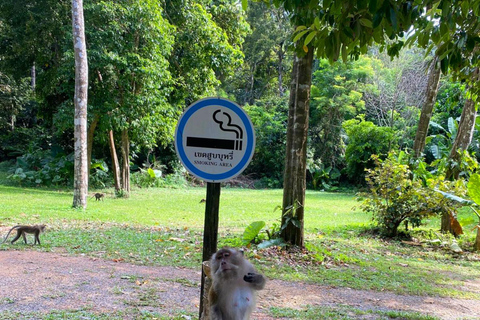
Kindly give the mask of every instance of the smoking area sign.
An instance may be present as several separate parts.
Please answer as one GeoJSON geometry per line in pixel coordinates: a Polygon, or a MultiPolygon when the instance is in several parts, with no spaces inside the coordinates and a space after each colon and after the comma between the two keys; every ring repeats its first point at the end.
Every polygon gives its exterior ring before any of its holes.
{"type": "Polygon", "coordinates": [[[210,182],[220,182],[229,180],[240,174],[248,165],[253,155],[255,147],[255,133],[250,119],[243,109],[233,102],[222,98],[207,98],[195,102],[187,108],[179,120],[175,131],[175,145],[176,151],[182,163],[189,172],[200,179],[210,182]]]}

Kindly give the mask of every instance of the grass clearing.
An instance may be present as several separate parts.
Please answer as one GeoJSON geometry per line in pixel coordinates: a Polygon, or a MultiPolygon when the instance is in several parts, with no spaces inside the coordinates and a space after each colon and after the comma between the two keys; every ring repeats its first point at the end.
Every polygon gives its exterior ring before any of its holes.
{"type": "Polygon", "coordinates": [[[271,315],[278,318],[297,319],[337,320],[342,320],[361,319],[380,320],[390,320],[394,319],[411,320],[438,320],[438,318],[421,314],[416,312],[398,312],[374,310],[364,310],[347,306],[342,306],[340,305],[336,307],[308,307],[305,309],[298,310],[287,308],[273,308],[269,311],[271,315]]]}
{"type": "Polygon", "coordinates": [[[0,320],[26,319],[45,320],[62,320],[60,319],[77,320],[91,319],[100,320],[122,320],[126,319],[149,320],[184,320],[188,314],[193,318],[196,315],[178,311],[178,315],[168,316],[164,316],[154,313],[133,308],[131,308],[126,312],[122,311],[118,311],[110,313],[102,313],[100,314],[90,312],[87,310],[54,311],[47,314],[30,313],[4,312],[0,313],[0,320]]]}
{"type": "MultiPolygon", "coordinates": [[[[351,210],[356,204],[354,194],[307,191],[306,195],[305,232],[308,254],[294,254],[283,257],[272,249],[247,252],[248,256],[268,277],[289,280],[360,289],[384,290],[407,295],[424,295],[478,299],[478,292],[465,286],[465,282],[480,278],[479,255],[474,253],[454,254],[447,249],[450,238],[436,234],[440,220],[431,219],[426,227],[414,232],[414,236],[423,239],[441,238],[443,244],[414,246],[397,241],[386,241],[370,234],[371,217],[363,212],[351,210]]],[[[81,254],[99,258],[145,265],[172,265],[198,269],[200,265],[203,237],[204,203],[199,203],[205,196],[205,188],[167,189],[136,189],[128,199],[116,199],[110,191],[104,201],[89,199],[88,208],[84,211],[71,208],[73,193],[63,190],[19,188],[10,186],[0,186],[1,201],[0,208],[0,226],[5,228],[21,223],[47,223],[48,231],[42,238],[42,246],[26,246],[18,242],[14,245],[5,244],[0,246],[0,250],[35,250],[81,254]]],[[[255,190],[223,188],[220,203],[219,245],[239,245],[242,232],[249,223],[258,220],[265,220],[267,229],[280,222],[280,211],[275,209],[282,201],[282,190],[255,190]]],[[[461,238],[460,242],[467,245],[473,238],[473,232],[465,225],[466,235],[461,238]]],[[[466,211],[459,217],[468,222],[470,212],[466,211]]]]}

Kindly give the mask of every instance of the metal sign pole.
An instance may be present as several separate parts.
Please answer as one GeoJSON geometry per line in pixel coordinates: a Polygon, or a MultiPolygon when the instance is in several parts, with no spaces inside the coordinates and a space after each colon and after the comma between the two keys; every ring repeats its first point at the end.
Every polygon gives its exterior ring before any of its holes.
{"type": "MultiPolygon", "coordinates": [[[[220,188],[220,183],[215,183],[207,182],[207,190],[205,206],[204,234],[203,239],[203,252],[202,261],[207,261],[217,250],[218,227],[219,217],[219,205],[221,186],[220,188]]],[[[201,287],[200,298],[199,318],[200,320],[203,312],[203,302],[205,279],[205,274],[202,267],[201,287]]]]}

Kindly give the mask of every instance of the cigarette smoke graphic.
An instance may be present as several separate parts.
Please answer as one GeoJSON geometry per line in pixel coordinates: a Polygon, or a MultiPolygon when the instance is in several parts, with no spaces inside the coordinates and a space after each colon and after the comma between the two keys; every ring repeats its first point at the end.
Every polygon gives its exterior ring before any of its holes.
{"type": "Polygon", "coordinates": [[[242,150],[243,146],[242,140],[243,138],[243,131],[241,127],[232,123],[232,118],[227,112],[223,112],[223,115],[228,119],[219,119],[219,114],[222,110],[216,110],[213,114],[213,119],[215,123],[219,124],[219,126],[222,131],[235,133],[236,139],[232,140],[228,139],[202,138],[203,137],[187,137],[187,146],[191,147],[210,148],[216,149],[237,150],[242,150]]]}
{"type": "Polygon", "coordinates": [[[236,135],[235,146],[235,150],[242,150],[243,131],[241,127],[232,123],[232,121],[231,117],[227,112],[223,112],[223,115],[228,118],[228,120],[226,126],[224,125],[225,121],[220,120],[216,117],[221,111],[222,110],[218,110],[213,113],[213,120],[220,125],[220,129],[223,131],[228,132],[234,132],[236,135]],[[234,129],[229,129],[228,127],[232,128],[234,129]]]}

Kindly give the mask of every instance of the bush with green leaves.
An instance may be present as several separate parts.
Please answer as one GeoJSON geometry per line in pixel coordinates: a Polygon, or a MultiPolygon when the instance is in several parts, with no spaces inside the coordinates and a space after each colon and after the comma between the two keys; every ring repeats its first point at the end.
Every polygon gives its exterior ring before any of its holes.
{"type": "Polygon", "coordinates": [[[140,168],[140,170],[131,174],[131,183],[140,187],[161,187],[163,184],[162,174],[162,170],[159,169],[149,168],[144,169],[140,168]]]}
{"type": "Polygon", "coordinates": [[[89,177],[89,187],[96,189],[106,188],[111,186],[113,178],[109,172],[108,166],[104,160],[94,160],[93,158],[91,165],[91,169],[89,177]]]}
{"type": "Polygon", "coordinates": [[[48,130],[38,127],[30,128],[19,127],[12,131],[5,132],[0,134],[0,161],[10,160],[34,152],[39,149],[44,150],[50,148],[51,142],[51,136],[48,130]]]}
{"type": "Polygon", "coordinates": [[[456,214],[459,208],[464,205],[445,195],[452,194],[459,196],[464,196],[466,192],[465,182],[461,179],[453,181],[446,180],[443,174],[437,171],[435,175],[425,171],[426,163],[419,161],[413,162],[405,152],[397,154],[391,152],[386,159],[382,160],[377,156],[371,156],[376,165],[375,169],[368,169],[366,179],[369,191],[361,194],[360,200],[364,200],[360,206],[362,210],[373,214],[373,218],[384,235],[390,237],[397,236],[399,227],[403,221],[408,232],[408,225],[415,227],[420,226],[425,218],[448,213],[456,222],[456,214]]]}
{"type": "Polygon", "coordinates": [[[344,122],[342,126],[348,136],[347,145],[345,152],[346,168],[347,175],[352,182],[359,184],[364,184],[365,169],[370,169],[374,167],[375,163],[371,156],[374,155],[385,156],[389,151],[395,147],[396,143],[395,133],[393,129],[388,127],[380,127],[369,121],[365,121],[364,116],[357,116],[356,118],[344,122]]]}
{"type": "Polygon", "coordinates": [[[245,175],[255,174],[254,178],[258,179],[258,187],[278,188],[282,186],[285,153],[286,129],[288,109],[286,98],[280,99],[266,99],[258,102],[254,105],[247,105],[243,108],[248,113],[255,128],[256,139],[255,152],[251,162],[244,172],[245,175]]]}
{"type": "MultiPolygon", "coordinates": [[[[468,194],[478,208],[479,204],[480,206],[480,175],[476,173],[470,176],[470,179],[467,186],[468,188],[468,194]]],[[[479,251],[480,251],[480,214],[474,206],[472,206],[472,209],[478,218],[479,219],[478,224],[473,228],[476,229],[476,239],[474,245],[474,250],[479,251]]]]}
{"type": "Polygon", "coordinates": [[[73,179],[74,163],[73,154],[66,155],[61,153],[55,155],[50,151],[39,150],[34,152],[26,154],[17,158],[16,166],[13,169],[13,173],[7,177],[21,185],[34,186],[41,185],[45,186],[58,185],[73,185],[73,179]]]}
{"type": "Polygon", "coordinates": [[[331,166],[327,167],[322,163],[319,160],[315,161],[311,158],[307,156],[307,178],[308,186],[315,190],[335,191],[339,188],[336,186],[341,175],[340,170],[335,167],[331,166]]]}

